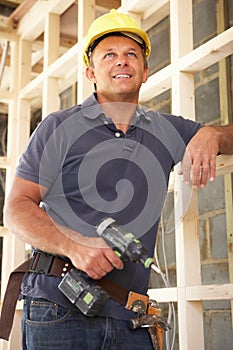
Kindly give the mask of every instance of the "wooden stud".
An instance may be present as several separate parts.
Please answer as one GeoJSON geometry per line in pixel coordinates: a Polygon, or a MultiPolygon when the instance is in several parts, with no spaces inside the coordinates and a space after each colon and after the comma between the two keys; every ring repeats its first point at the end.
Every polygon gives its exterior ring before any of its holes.
{"type": "Polygon", "coordinates": [[[32,70],[31,66],[32,58],[32,43],[29,41],[19,39],[19,50],[20,50],[19,54],[21,58],[20,60],[19,71],[19,79],[20,89],[21,89],[31,81],[31,76],[32,70]]]}
{"type": "Polygon", "coordinates": [[[43,33],[44,29],[44,25],[45,19],[48,13],[52,13],[60,15],[69,7],[74,3],[74,0],[54,0],[50,1],[37,1],[34,6],[30,8],[20,21],[18,27],[18,31],[17,31],[20,36],[26,40],[32,41],[36,39],[43,33]]]}
{"type": "Polygon", "coordinates": [[[45,78],[43,82],[42,108],[42,118],[44,118],[50,113],[59,109],[58,83],[58,79],[48,75],[48,67],[58,58],[59,54],[60,27],[60,19],[59,15],[52,13],[48,13],[45,20],[44,37],[44,66],[45,78]]]}
{"type": "Polygon", "coordinates": [[[60,19],[59,15],[52,13],[48,13],[45,18],[44,40],[44,70],[48,70],[47,69],[51,63],[52,64],[59,56],[60,33],[60,19]]]}
{"type": "MultiPolygon", "coordinates": [[[[232,123],[232,112],[231,99],[230,72],[230,64],[229,57],[227,57],[218,63],[219,71],[219,86],[220,108],[221,123],[224,125],[232,123]]],[[[233,219],[233,175],[229,173],[224,176],[225,199],[226,221],[226,231],[228,246],[228,259],[229,279],[230,283],[233,283],[233,219]]],[[[218,0],[216,4],[217,20],[217,33],[219,34],[223,32],[227,29],[228,23],[228,13],[227,9],[228,5],[226,0],[218,0]]],[[[233,328],[233,299],[231,301],[232,326],[233,328]]]]}
{"type": "MultiPolygon", "coordinates": [[[[201,270],[200,259],[199,236],[197,191],[191,191],[189,187],[184,185],[180,176],[175,170],[174,196],[175,210],[175,228],[176,250],[177,284],[178,306],[179,346],[179,350],[194,349],[204,350],[204,334],[202,304],[201,302],[188,302],[186,299],[186,286],[195,285],[201,285],[201,270]]],[[[192,16],[192,0],[174,0],[170,4],[171,52],[172,76],[172,113],[178,115],[182,115],[191,119],[195,119],[194,97],[194,77],[190,74],[180,72],[179,67],[179,59],[193,49],[192,16]]]]}
{"type": "Polygon", "coordinates": [[[90,81],[86,78],[85,73],[85,69],[82,58],[84,46],[85,46],[85,42],[84,38],[90,25],[94,21],[95,17],[95,0],[86,1],[84,0],[78,0],[78,38],[80,49],[78,52],[78,66],[77,79],[78,83],[77,90],[77,103],[82,103],[94,90],[92,85],[90,81]]]}

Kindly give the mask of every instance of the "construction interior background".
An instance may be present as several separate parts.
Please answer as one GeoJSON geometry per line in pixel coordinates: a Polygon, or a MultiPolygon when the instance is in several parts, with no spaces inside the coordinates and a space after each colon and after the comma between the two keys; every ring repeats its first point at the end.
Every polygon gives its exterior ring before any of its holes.
{"type": "MultiPolygon", "coordinates": [[[[46,0],[0,1],[0,199],[1,213],[14,173],[19,156],[23,151],[30,135],[42,118],[52,111],[80,103],[92,92],[92,86],[84,76],[84,69],[81,58],[84,37],[89,26],[95,18],[114,8],[133,16],[148,33],[152,44],[152,54],[149,60],[150,78],[141,90],[140,102],[156,110],[180,115],[209,124],[218,125],[232,123],[233,85],[233,0],[46,0]]],[[[187,350],[233,350],[233,344],[233,156],[218,156],[216,180],[199,191],[185,187],[175,168],[171,175],[168,194],[162,217],[155,257],[169,277],[164,281],[152,272],[149,294],[161,304],[163,315],[170,315],[169,308],[176,314],[171,320],[175,334],[174,349],[187,350]]],[[[2,214],[0,233],[1,303],[10,272],[26,258],[30,251],[29,247],[15,237],[3,227],[2,214]]],[[[9,342],[0,341],[0,350],[21,350],[20,324],[21,304],[17,306],[12,335],[9,342]]],[[[173,331],[164,344],[164,350],[173,346],[173,331]]]]}

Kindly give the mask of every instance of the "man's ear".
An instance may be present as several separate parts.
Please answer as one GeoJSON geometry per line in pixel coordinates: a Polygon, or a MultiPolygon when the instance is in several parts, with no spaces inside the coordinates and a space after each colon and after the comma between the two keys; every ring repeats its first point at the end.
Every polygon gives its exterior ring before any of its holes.
{"type": "Polygon", "coordinates": [[[149,69],[147,66],[144,71],[144,75],[143,82],[144,83],[147,81],[149,73],[149,69]]]}
{"type": "Polygon", "coordinates": [[[87,66],[85,73],[86,73],[86,77],[93,83],[95,84],[96,82],[95,73],[93,68],[89,66],[88,68],[87,66]]]}

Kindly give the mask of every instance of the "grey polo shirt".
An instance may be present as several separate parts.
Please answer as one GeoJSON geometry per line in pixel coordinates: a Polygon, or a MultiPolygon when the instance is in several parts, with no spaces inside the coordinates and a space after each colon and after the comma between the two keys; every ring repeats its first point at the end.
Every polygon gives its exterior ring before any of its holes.
{"type": "MultiPolygon", "coordinates": [[[[23,178],[47,187],[48,191],[40,206],[58,223],[69,227],[87,236],[97,237],[96,227],[103,218],[113,217],[119,224],[123,225],[142,241],[148,251],[148,255],[153,256],[156,234],[160,216],[166,194],[170,171],[176,163],[182,160],[186,145],[202,125],[180,117],[162,114],[137,106],[135,116],[132,123],[125,134],[114,125],[110,116],[105,115],[93,94],[81,105],[51,114],[43,120],[32,135],[25,151],[20,159],[16,175],[23,178]]],[[[22,294],[37,297],[43,297],[69,308],[69,302],[59,291],[57,287],[60,280],[52,276],[38,275],[30,273],[26,276],[22,285],[22,294]]],[[[127,261],[122,271],[114,270],[107,277],[128,289],[141,293],[146,293],[148,287],[149,271],[139,264],[127,261]]],[[[101,315],[124,319],[129,319],[133,315],[111,299],[103,307],[101,315]]],[[[130,106],[126,104],[125,109],[130,106]]]]}

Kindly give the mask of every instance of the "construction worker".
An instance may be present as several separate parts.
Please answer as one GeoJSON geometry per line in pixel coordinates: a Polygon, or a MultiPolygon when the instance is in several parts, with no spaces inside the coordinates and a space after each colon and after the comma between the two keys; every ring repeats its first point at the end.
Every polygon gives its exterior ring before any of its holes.
{"type": "Polygon", "coordinates": [[[128,327],[128,321],[137,314],[111,298],[105,302],[96,316],[89,318],[67,299],[58,287],[69,263],[99,282],[103,277],[129,290],[145,296],[148,287],[149,273],[142,265],[129,261],[122,261],[96,232],[96,227],[103,218],[110,216],[138,236],[152,257],[160,215],[166,194],[169,175],[174,165],[183,160],[182,170],[184,181],[196,188],[205,186],[208,180],[214,180],[217,153],[233,154],[233,126],[218,127],[204,126],[187,119],[144,109],[138,105],[140,86],[148,80],[147,60],[152,50],[148,36],[130,16],[112,10],[107,14],[93,21],[87,34],[83,58],[86,68],[86,76],[94,84],[95,92],[80,105],[53,113],[44,119],[33,134],[16,170],[16,175],[6,202],[4,213],[5,225],[17,236],[34,247],[33,265],[24,277],[19,298],[24,300],[22,327],[23,349],[38,350],[46,349],[69,350],[79,349],[84,350],[116,349],[121,350],[154,349],[147,328],[132,330],[128,327]],[[63,272],[58,278],[53,271],[54,255],[62,262],[63,272]]]}

